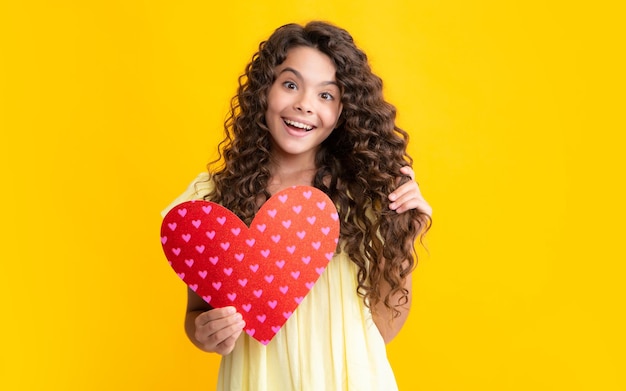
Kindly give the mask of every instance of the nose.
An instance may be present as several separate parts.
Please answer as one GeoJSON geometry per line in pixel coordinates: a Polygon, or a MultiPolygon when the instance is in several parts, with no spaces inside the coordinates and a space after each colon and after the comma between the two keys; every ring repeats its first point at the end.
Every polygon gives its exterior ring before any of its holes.
{"type": "Polygon", "coordinates": [[[310,98],[307,93],[302,93],[295,102],[294,106],[295,110],[302,113],[309,114],[313,113],[313,107],[311,103],[310,98]]]}

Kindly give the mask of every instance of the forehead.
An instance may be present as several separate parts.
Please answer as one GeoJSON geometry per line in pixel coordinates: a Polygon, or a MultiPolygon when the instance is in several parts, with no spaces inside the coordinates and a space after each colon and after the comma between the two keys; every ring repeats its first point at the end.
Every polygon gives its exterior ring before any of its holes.
{"type": "Polygon", "coordinates": [[[290,49],[287,53],[286,59],[279,65],[275,68],[278,74],[285,72],[293,73],[291,70],[297,71],[303,79],[321,82],[336,81],[335,75],[336,69],[332,61],[328,56],[317,49],[309,47],[301,46],[290,49]]]}

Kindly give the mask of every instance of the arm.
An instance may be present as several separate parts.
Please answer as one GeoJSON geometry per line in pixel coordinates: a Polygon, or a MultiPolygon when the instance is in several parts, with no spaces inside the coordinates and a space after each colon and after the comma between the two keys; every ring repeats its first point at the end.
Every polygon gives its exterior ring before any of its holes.
{"type": "MultiPolygon", "coordinates": [[[[378,302],[372,310],[373,315],[373,319],[383,338],[385,343],[389,343],[399,332],[408,318],[412,300],[412,275],[408,274],[404,282],[403,288],[408,291],[406,302],[400,302],[402,295],[399,293],[391,297],[390,302],[391,306],[398,305],[397,310],[401,311],[399,316],[394,318],[391,310],[385,306],[383,302],[378,302]]],[[[400,186],[388,196],[391,203],[389,207],[398,213],[402,213],[408,210],[414,209],[418,209],[429,217],[432,215],[432,209],[423,197],[417,184],[414,179],[414,172],[410,167],[406,166],[401,168],[401,174],[411,176],[412,180],[400,186]]],[[[392,289],[384,279],[381,282],[380,293],[380,297],[385,297],[392,289]]]]}
{"type": "Polygon", "coordinates": [[[188,288],[188,300],[185,321],[185,330],[188,337],[195,346],[204,351],[209,352],[214,352],[223,355],[227,355],[233,350],[236,341],[242,332],[245,324],[241,316],[234,307],[226,307],[214,309],[192,290],[188,288]]]}
{"type": "MultiPolygon", "coordinates": [[[[406,278],[404,286],[408,291],[407,301],[398,307],[395,308],[401,312],[398,317],[394,318],[391,310],[385,306],[383,302],[379,301],[373,309],[372,314],[374,322],[382,336],[385,344],[389,343],[400,331],[408,317],[412,299],[412,276],[410,273],[406,278]]],[[[381,281],[381,297],[385,297],[391,289],[386,281],[381,281]]],[[[392,304],[399,304],[400,294],[392,296],[391,301],[392,304]]]]}

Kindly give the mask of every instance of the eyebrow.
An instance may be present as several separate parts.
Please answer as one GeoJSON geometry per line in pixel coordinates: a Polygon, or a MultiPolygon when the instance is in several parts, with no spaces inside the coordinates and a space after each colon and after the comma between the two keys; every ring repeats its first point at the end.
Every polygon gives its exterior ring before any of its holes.
{"type": "MultiPolygon", "coordinates": [[[[281,74],[286,72],[290,72],[294,74],[295,76],[301,80],[304,80],[302,74],[298,71],[290,67],[287,67],[283,69],[278,73],[281,74]]],[[[323,86],[330,85],[334,85],[338,88],[340,87],[339,86],[337,82],[333,81],[325,81],[319,84],[319,85],[323,86]]]]}

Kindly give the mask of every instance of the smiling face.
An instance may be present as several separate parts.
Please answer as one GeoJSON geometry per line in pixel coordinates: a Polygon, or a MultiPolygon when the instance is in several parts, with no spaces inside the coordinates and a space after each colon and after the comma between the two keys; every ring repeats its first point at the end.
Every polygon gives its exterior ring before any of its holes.
{"type": "Polygon", "coordinates": [[[276,78],[269,91],[268,98],[268,106],[264,117],[272,138],[272,152],[275,157],[303,160],[313,163],[316,152],[323,141],[331,134],[337,123],[342,109],[340,91],[335,78],[336,69],[329,57],[316,49],[302,46],[290,49],[284,62],[276,67],[276,78]]]}

